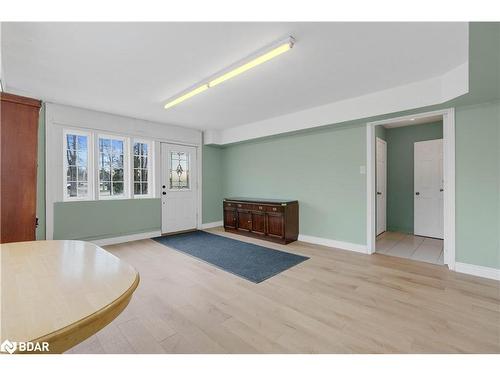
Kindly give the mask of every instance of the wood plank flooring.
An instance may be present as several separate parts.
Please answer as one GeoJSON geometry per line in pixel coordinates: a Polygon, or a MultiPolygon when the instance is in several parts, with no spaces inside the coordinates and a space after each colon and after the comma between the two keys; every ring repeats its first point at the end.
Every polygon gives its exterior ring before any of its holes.
{"type": "Polygon", "coordinates": [[[110,246],[106,249],[135,267],[140,273],[141,281],[130,304],[116,320],[92,337],[72,349],[67,353],[500,353],[500,282],[447,271],[446,267],[379,254],[366,255],[299,242],[285,246],[225,233],[220,227],[209,231],[222,235],[307,256],[312,258],[259,284],[250,282],[151,240],[144,240],[110,246]]]}

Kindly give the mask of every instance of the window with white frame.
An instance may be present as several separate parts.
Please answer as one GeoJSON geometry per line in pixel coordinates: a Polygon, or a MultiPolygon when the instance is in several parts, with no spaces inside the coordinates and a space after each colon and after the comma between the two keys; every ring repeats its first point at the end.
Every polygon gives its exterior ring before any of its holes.
{"type": "Polygon", "coordinates": [[[127,196],[128,191],[127,186],[128,182],[127,163],[127,143],[125,138],[120,137],[99,135],[98,140],[98,161],[99,197],[101,199],[123,198],[127,196]]]}
{"type": "Polygon", "coordinates": [[[89,180],[90,162],[89,164],[90,133],[75,131],[65,131],[64,136],[64,200],[76,200],[89,199],[91,192],[89,180]]]}
{"type": "Polygon", "coordinates": [[[133,146],[133,188],[134,196],[143,197],[151,196],[153,187],[152,180],[151,166],[152,150],[152,142],[140,140],[135,140],[133,146]]]}
{"type": "Polygon", "coordinates": [[[64,201],[77,200],[114,199],[141,198],[154,196],[154,178],[153,174],[154,144],[152,140],[135,139],[117,135],[99,134],[93,131],[84,131],[73,129],[64,129],[64,201]]]}

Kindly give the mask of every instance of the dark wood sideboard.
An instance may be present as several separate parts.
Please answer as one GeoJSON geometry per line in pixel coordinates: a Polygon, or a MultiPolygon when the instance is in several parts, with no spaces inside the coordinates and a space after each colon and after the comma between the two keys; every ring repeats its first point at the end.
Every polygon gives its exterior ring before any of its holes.
{"type": "Polygon", "coordinates": [[[299,229],[299,208],[298,201],[294,200],[264,199],[242,198],[226,198],[223,202],[223,215],[225,231],[236,233],[280,243],[287,244],[297,240],[299,229]]]}

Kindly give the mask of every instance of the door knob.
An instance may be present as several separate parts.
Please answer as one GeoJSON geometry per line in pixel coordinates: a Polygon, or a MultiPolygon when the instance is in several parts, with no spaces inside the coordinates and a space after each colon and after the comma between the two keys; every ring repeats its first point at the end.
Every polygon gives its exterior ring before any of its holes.
{"type": "Polygon", "coordinates": [[[162,192],[163,195],[166,195],[166,192],[162,192]]]}
{"type": "Polygon", "coordinates": [[[382,195],[382,192],[377,192],[377,195],[382,195]]]}
{"type": "Polygon", "coordinates": [[[440,192],[443,192],[445,190],[442,188],[441,187],[440,192]]]}
{"type": "Polygon", "coordinates": [[[416,192],[415,195],[420,195],[420,192],[416,192]]]}

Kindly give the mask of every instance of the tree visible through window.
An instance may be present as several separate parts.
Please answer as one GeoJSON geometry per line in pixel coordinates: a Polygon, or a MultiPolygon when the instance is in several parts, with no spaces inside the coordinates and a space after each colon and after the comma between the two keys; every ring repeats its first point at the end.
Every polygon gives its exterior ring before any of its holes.
{"type": "Polygon", "coordinates": [[[142,142],[135,142],[134,145],[134,195],[149,195],[149,182],[148,178],[149,166],[149,144],[142,142]]]}
{"type": "Polygon", "coordinates": [[[68,133],[66,136],[66,196],[69,198],[86,198],[88,195],[88,136],[68,133]]]}
{"type": "Polygon", "coordinates": [[[99,138],[99,193],[100,197],[120,196],[124,195],[124,141],[120,139],[108,138],[99,138]]]}

